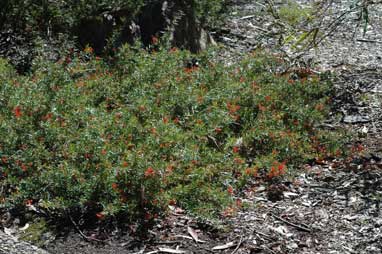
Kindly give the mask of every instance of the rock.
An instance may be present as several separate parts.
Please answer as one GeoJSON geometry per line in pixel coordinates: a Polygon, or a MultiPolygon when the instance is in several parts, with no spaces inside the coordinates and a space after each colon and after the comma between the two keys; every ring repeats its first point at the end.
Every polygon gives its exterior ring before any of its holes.
{"type": "Polygon", "coordinates": [[[344,115],[343,122],[346,123],[351,124],[362,123],[366,123],[370,122],[370,120],[368,116],[354,115],[346,115],[345,117],[344,115]]]}
{"type": "Polygon", "coordinates": [[[1,231],[0,232],[0,254],[18,254],[22,253],[35,254],[48,254],[48,252],[30,244],[19,240],[14,237],[8,235],[1,231]]]}

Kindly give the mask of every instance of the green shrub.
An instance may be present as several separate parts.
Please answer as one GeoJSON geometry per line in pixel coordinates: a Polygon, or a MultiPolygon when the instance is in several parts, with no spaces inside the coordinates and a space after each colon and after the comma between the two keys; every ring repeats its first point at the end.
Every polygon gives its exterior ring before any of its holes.
{"type": "MultiPolygon", "coordinates": [[[[130,16],[125,18],[134,19],[136,14],[138,13],[142,6],[154,2],[153,0],[84,0],[52,1],[42,0],[38,1],[32,0],[3,0],[2,7],[0,10],[0,30],[7,26],[9,26],[16,30],[26,30],[30,33],[36,33],[40,35],[47,35],[48,31],[55,36],[59,33],[71,34],[74,28],[80,25],[83,20],[97,17],[102,18],[106,14],[112,14],[123,11],[130,16]]],[[[225,4],[226,0],[180,0],[178,1],[190,6],[194,9],[196,14],[203,22],[203,24],[211,24],[219,18],[225,4]]]]}
{"type": "Polygon", "coordinates": [[[185,51],[162,49],[150,53],[142,49],[125,46],[118,51],[112,67],[107,66],[102,59],[94,57],[89,48],[76,57],[67,57],[55,63],[50,63],[38,58],[33,67],[33,72],[27,76],[17,76],[4,61],[0,62],[0,183],[5,195],[4,203],[9,206],[33,204],[49,213],[61,213],[75,209],[89,207],[100,220],[105,216],[123,215],[131,221],[149,221],[165,211],[168,203],[176,203],[189,211],[206,216],[215,216],[232,203],[232,195],[245,184],[247,180],[262,176],[271,179],[292,170],[302,161],[327,155],[337,150],[335,141],[329,146],[322,143],[332,141],[313,126],[326,116],[330,85],[306,70],[300,70],[300,78],[294,79],[276,74],[275,70],[282,64],[277,59],[259,52],[249,56],[240,64],[229,67],[210,61],[212,52],[197,56],[200,60],[200,67],[186,68],[188,60],[194,57],[185,51]]]}

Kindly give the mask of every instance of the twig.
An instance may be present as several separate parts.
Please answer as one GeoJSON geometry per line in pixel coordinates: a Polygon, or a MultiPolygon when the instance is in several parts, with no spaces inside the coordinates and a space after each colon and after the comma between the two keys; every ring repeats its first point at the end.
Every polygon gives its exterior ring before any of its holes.
{"type": "Polygon", "coordinates": [[[105,241],[94,238],[91,238],[87,236],[81,231],[79,227],[75,222],[69,213],[68,212],[68,216],[74,226],[78,232],[84,239],[85,240],[89,242],[94,241],[103,243],[107,243],[105,241]]]}
{"type": "Polygon", "coordinates": [[[175,241],[158,241],[152,242],[153,244],[162,245],[167,245],[176,244],[180,244],[184,242],[177,240],[173,240],[175,241]]]}
{"type": "Polygon", "coordinates": [[[250,15],[246,16],[239,18],[241,20],[250,19],[256,16],[254,15],[250,15]]]}
{"type": "Polygon", "coordinates": [[[284,219],[272,213],[271,215],[275,218],[287,224],[303,231],[308,232],[310,233],[311,231],[312,230],[306,227],[295,224],[284,219]]]}
{"type": "Polygon", "coordinates": [[[256,234],[260,235],[268,239],[272,239],[272,237],[264,233],[260,232],[254,230],[253,233],[256,234]]]}
{"type": "Polygon", "coordinates": [[[146,249],[146,245],[145,245],[142,250],[139,251],[132,254],[143,254],[146,249]]]}
{"type": "Polygon", "coordinates": [[[376,43],[382,43],[382,41],[375,40],[361,39],[357,39],[355,40],[361,42],[376,43]]]}
{"type": "Polygon", "coordinates": [[[241,234],[241,237],[239,243],[238,242],[237,246],[231,254],[234,254],[238,251],[242,244],[246,239],[245,240],[241,234]]]}
{"type": "Polygon", "coordinates": [[[262,248],[268,251],[273,254],[277,254],[275,252],[268,247],[266,246],[265,246],[262,248]]]}

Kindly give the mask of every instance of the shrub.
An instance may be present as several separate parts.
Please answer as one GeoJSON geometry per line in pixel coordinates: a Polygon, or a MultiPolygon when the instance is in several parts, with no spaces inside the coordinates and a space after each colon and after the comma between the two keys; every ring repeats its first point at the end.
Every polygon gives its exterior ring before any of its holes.
{"type": "Polygon", "coordinates": [[[124,46],[117,53],[112,66],[107,66],[103,60],[93,56],[89,47],[75,57],[71,55],[55,63],[46,62],[42,57],[36,60],[31,75],[19,76],[1,59],[0,68],[0,182],[5,198],[2,202],[9,206],[33,204],[49,213],[61,213],[81,208],[91,208],[94,217],[102,218],[122,214],[131,221],[149,222],[164,211],[169,201],[174,202],[191,212],[207,216],[215,216],[232,202],[232,195],[245,184],[247,180],[262,176],[272,180],[292,170],[301,162],[307,159],[325,156],[335,151],[337,143],[315,128],[315,124],[325,118],[331,85],[307,70],[299,70],[300,76],[294,79],[289,75],[280,76],[275,71],[281,64],[278,59],[259,52],[249,56],[241,63],[231,67],[226,67],[210,60],[212,52],[197,56],[200,60],[200,66],[189,67],[187,63],[193,56],[187,52],[174,49],[160,49],[151,53],[137,47],[124,46]]]}

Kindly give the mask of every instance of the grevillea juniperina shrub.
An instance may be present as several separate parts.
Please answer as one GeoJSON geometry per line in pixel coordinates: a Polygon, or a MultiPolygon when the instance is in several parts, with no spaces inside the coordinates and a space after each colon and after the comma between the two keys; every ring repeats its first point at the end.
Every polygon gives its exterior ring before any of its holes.
{"type": "Polygon", "coordinates": [[[126,46],[116,52],[115,59],[107,64],[101,59],[93,56],[90,47],[74,57],[73,53],[53,64],[37,57],[30,75],[18,76],[4,60],[0,61],[0,162],[1,206],[12,207],[32,204],[47,213],[61,213],[80,208],[90,208],[96,218],[122,215],[130,221],[149,221],[165,211],[168,204],[176,204],[191,212],[207,216],[215,216],[232,203],[234,194],[250,179],[274,179],[294,170],[299,163],[312,158],[320,158],[337,152],[336,143],[326,133],[314,127],[327,115],[331,85],[306,69],[299,70],[299,75],[280,75],[275,71],[284,63],[279,59],[260,52],[253,53],[237,65],[227,67],[211,60],[212,51],[196,56],[200,61],[199,67],[187,64],[193,56],[185,51],[165,48],[150,52],[139,48],[126,46]]]}

